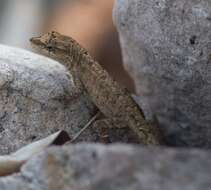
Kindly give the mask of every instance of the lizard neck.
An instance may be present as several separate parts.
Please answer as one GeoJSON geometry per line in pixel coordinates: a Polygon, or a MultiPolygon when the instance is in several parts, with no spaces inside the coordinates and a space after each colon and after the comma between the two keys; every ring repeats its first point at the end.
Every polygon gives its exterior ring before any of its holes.
{"type": "MultiPolygon", "coordinates": [[[[93,62],[95,62],[91,56],[88,52],[87,50],[82,47],[77,43],[75,43],[70,47],[69,58],[69,66],[72,68],[68,68],[74,70],[76,72],[87,66],[93,62]]],[[[66,66],[68,66],[67,64],[66,66]]]]}

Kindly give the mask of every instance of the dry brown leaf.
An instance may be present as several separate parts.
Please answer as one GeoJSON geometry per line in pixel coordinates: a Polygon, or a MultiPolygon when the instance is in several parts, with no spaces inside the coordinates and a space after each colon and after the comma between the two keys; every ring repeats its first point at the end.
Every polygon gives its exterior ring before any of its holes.
{"type": "Polygon", "coordinates": [[[0,176],[3,176],[11,174],[15,172],[18,172],[23,164],[33,156],[36,154],[37,154],[46,148],[51,145],[61,145],[70,140],[70,138],[66,132],[64,131],[59,131],[45,138],[35,142],[28,145],[9,155],[1,156],[0,157],[0,176]]]}

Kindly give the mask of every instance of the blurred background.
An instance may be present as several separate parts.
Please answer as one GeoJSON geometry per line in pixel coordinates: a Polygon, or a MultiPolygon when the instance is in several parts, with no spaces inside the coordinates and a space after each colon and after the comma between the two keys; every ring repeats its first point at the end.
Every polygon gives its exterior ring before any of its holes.
{"type": "Polygon", "coordinates": [[[0,43],[23,48],[30,49],[30,45],[28,39],[33,36],[37,36],[46,32],[54,30],[61,33],[72,37],[85,47],[92,55],[113,77],[116,80],[121,84],[126,87],[132,92],[134,92],[134,86],[132,80],[122,66],[121,53],[119,45],[118,36],[112,21],[112,9],[114,0],[0,0],[0,43]]]}

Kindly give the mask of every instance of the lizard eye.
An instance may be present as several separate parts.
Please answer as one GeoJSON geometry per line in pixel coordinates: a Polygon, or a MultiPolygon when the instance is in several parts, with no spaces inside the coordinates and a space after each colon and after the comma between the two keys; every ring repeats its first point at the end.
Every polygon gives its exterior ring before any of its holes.
{"type": "Polygon", "coordinates": [[[51,46],[47,46],[48,51],[51,52],[53,51],[53,47],[51,46]]]}

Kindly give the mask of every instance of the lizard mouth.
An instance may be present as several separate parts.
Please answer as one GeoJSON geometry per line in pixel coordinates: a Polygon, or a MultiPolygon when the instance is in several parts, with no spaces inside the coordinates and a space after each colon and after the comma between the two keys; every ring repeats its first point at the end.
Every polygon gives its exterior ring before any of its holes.
{"type": "Polygon", "coordinates": [[[30,41],[33,49],[36,53],[39,53],[45,56],[46,56],[50,57],[55,58],[54,56],[54,52],[52,48],[53,47],[47,46],[49,45],[45,43],[43,41],[42,43],[41,37],[33,37],[28,41],[30,41]]]}
{"type": "Polygon", "coordinates": [[[34,45],[38,46],[45,47],[45,45],[40,39],[40,37],[34,37],[30,39],[30,42],[34,45]]]}
{"type": "MultiPolygon", "coordinates": [[[[35,50],[47,51],[49,53],[53,53],[53,49],[52,46],[50,46],[47,42],[47,44],[42,41],[41,37],[32,37],[30,40],[30,41],[32,45],[35,50]]],[[[54,50],[56,49],[55,47],[54,50]]]]}

